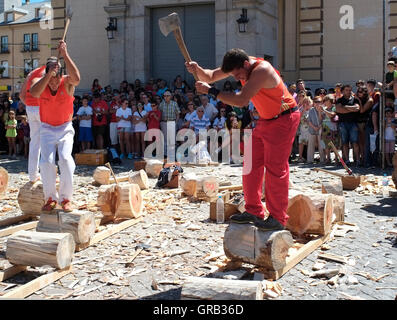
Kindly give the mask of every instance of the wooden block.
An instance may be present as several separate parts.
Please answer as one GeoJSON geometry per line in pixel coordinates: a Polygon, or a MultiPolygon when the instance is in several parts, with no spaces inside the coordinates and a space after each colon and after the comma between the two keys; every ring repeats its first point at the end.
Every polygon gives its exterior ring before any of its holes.
{"type": "Polygon", "coordinates": [[[146,166],[146,161],[144,160],[138,160],[140,161],[135,161],[134,164],[134,171],[136,171],[145,170],[146,166]]]}
{"type": "Polygon", "coordinates": [[[107,150],[86,150],[85,152],[81,153],[75,154],[75,161],[76,165],[89,165],[96,166],[103,165],[108,162],[107,159],[107,150]]]}
{"type": "Polygon", "coordinates": [[[28,230],[36,228],[38,221],[32,221],[34,222],[30,222],[22,224],[4,229],[0,230],[0,237],[4,237],[10,235],[11,235],[21,230],[28,230]]]}
{"type": "Polygon", "coordinates": [[[181,298],[183,300],[263,300],[263,289],[261,281],[233,280],[229,280],[209,278],[189,277],[184,283],[182,287],[181,298]]]}

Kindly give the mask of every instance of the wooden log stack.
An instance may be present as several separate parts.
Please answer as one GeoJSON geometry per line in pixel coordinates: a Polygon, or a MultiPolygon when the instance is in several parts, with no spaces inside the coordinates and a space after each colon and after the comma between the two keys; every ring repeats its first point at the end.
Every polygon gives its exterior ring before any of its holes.
{"type": "Polygon", "coordinates": [[[83,244],[88,243],[95,234],[96,226],[94,214],[90,212],[65,212],[58,210],[55,212],[47,213],[43,213],[40,215],[40,219],[36,229],[37,232],[60,233],[70,233],[73,237],[76,244],[83,244]]]}
{"type": "Polygon", "coordinates": [[[50,233],[26,231],[20,231],[8,237],[6,247],[6,257],[11,264],[18,265],[40,267],[47,265],[58,269],[63,269],[71,265],[71,264],[75,250],[75,243],[73,237],[70,233],[50,233]]]}
{"type": "Polygon", "coordinates": [[[239,224],[231,223],[227,229],[224,236],[224,251],[227,257],[235,261],[240,261],[267,268],[267,269],[276,271],[283,268],[286,264],[286,258],[288,253],[288,249],[293,245],[293,239],[291,234],[288,230],[276,231],[269,231],[267,232],[259,230],[253,225],[247,224],[239,224]]]}
{"type": "Polygon", "coordinates": [[[101,210],[104,216],[112,217],[115,219],[126,219],[137,218],[142,215],[143,205],[141,190],[137,184],[122,184],[118,185],[107,185],[101,186],[98,192],[98,196],[97,203],[101,210]]]}

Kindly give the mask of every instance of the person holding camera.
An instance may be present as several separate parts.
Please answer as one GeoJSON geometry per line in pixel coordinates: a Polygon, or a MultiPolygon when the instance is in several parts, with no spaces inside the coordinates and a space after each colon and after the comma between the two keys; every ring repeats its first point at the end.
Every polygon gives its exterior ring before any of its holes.
{"type": "Polygon", "coordinates": [[[95,138],[96,149],[104,149],[104,138],[106,133],[107,123],[107,115],[109,111],[108,104],[101,98],[101,94],[98,92],[94,92],[94,100],[92,104],[93,114],[93,121],[92,121],[94,140],[95,138]]]}
{"type": "Polygon", "coordinates": [[[72,124],[74,95],[75,89],[80,83],[80,72],[68,53],[66,43],[61,40],[58,47],[59,57],[63,57],[69,75],[63,75],[63,69],[57,57],[52,57],[48,59],[46,66],[45,75],[41,78],[33,79],[30,91],[33,97],[39,98],[41,127],[40,130],[40,143],[41,150],[40,169],[43,186],[44,195],[46,203],[42,210],[49,211],[54,210],[59,200],[64,211],[72,211],[72,207],[71,202],[73,194],[73,176],[75,168],[75,164],[72,153],[75,132],[72,124]],[[56,187],[56,169],[55,158],[57,150],[59,158],[58,164],[60,171],[60,176],[59,197],[56,187]]]}

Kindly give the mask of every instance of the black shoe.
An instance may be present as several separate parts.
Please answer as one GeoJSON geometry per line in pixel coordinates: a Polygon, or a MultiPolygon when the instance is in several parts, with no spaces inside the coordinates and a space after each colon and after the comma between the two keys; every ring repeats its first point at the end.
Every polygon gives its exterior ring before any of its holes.
{"type": "Polygon", "coordinates": [[[270,216],[265,220],[257,219],[254,224],[259,230],[264,231],[270,231],[285,230],[285,227],[278,221],[271,216],[270,216]]]}
{"type": "Polygon", "coordinates": [[[248,213],[249,212],[243,212],[245,213],[240,213],[232,215],[230,218],[231,222],[237,223],[240,224],[244,224],[255,223],[258,219],[257,217],[253,215],[248,213]]]}

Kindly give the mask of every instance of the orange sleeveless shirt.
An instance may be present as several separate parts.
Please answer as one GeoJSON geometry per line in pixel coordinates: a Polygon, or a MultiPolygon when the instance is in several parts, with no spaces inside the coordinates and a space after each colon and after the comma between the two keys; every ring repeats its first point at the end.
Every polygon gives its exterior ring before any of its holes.
{"type": "Polygon", "coordinates": [[[46,123],[52,126],[59,126],[67,122],[72,121],[73,113],[73,106],[74,96],[70,96],[67,92],[65,86],[65,78],[62,78],[60,85],[55,96],[52,95],[48,85],[43,92],[40,97],[40,121],[46,123]]]}
{"type": "MultiPolygon", "coordinates": [[[[262,88],[251,100],[259,114],[261,118],[268,120],[272,119],[281,113],[289,109],[294,108],[297,104],[295,100],[289,92],[287,88],[280,77],[280,82],[277,87],[268,89],[262,88]]],[[[257,61],[254,65],[252,70],[264,60],[260,58],[256,58],[257,61]]],[[[280,73],[272,66],[272,67],[276,72],[279,76],[280,73]]],[[[241,81],[243,86],[247,81],[241,81]]]]}
{"type": "Polygon", "coordinates": [[[39,106],[40,99],[38,98],[33,97],[30,93],[30,89],[32,84],[32,80],[35,78],[39,78],[42,77],[46,67],[44,66],[41,67],[34,70],[33,70],[27,83],[26,90],[25,102],[26,106],[39,106]]]}

